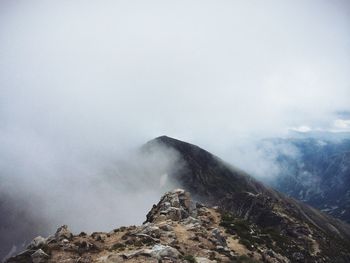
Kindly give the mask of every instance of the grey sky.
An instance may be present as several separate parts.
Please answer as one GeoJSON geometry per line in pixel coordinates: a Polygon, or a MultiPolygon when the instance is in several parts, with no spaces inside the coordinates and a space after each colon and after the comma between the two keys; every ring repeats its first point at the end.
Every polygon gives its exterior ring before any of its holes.
{"type": "Polygon", "coordinates": [[[131,1],[54,1],[1,1],[1,42],[1,108],[2,128],[27,129],[60,139],[82,140],[99,144],[129,140],[138,143],[161,134],[167,134],[191,140],[208,141],[214,136],[224,137],[226,141],[237,134],[255,133],[260,134],[281,133],[290,127],[305,125],[323,126],[333,121],[335,111],[350,111],[349,65],[350,61],[349,5],[347,1],[131,1]]]}

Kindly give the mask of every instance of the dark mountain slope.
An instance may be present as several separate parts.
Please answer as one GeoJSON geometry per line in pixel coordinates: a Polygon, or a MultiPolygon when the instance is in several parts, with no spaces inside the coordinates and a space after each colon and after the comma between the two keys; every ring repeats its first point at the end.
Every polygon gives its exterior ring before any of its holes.
{"type": "MultiPolygon", "coordinates": [[[[175,149],[184,160],[185,167],[174,174],[169,174],[179,183],[181,187],[189,191],[203,202],[209,205],[218,205],[225,211],[255,224],[264,229],[271,228],[290,239],[284,250],[288,258],[311,242],[316,241],[322,252],[321,258],[336,260],[340,262],[350,262],[350,226],[311,207],[281,194],[276,191],[265,186],[245,173],[227,164],[222,160],[197,146],[168,137],[163,136],[150,141],[144,146],[144,150],[149,151],[157,148],[152,146],[159,144],[175,149]],[[335,252],[337,250],[343,253],[335,252]]],[[[306,248],[302,252],[306,258],[314,260],[306,248]]]]}
{"type": "Polygon", "coordinates": [[[173,174],[169,171],[170,175],[183,185],[186,186],[191,193],[201,196],[207,201],[213,200],[215,202],[220,198],[224,197],[227,193],[248,191],[257,194],[268,190],[272,196],[276,193],[267,188],[244,172],[232,167],[219,158],[195,145],[178,140],[165,136],[161,136],[147,143],[142,149],[152,151],[153,149],[153,145],[161,144],[176,150],[180,155],[185,164],[183,168],[173,174]]]}

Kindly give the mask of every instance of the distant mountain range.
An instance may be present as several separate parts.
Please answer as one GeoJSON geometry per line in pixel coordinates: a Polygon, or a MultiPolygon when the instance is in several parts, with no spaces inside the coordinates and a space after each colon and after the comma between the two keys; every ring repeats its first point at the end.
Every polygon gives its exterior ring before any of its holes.
{"type": "Polygon", "coordinates": [[[275,162],[278,167],[279,173],[269,184],[277,190],[311,205],[333,216],[341,219],[350,223],[350,139],[342,133],[341,137],[334,135],[331,137],[327,136],[314,136],[311,138],[305,138],[301,137],[292,139],[273,139],[265,140],[261,145],[261,149],[268,144],[267,151],[271,150],[271,146],[277,153],[275,162]],[[293,155],[284,149],[293,149],[293,155]]]}

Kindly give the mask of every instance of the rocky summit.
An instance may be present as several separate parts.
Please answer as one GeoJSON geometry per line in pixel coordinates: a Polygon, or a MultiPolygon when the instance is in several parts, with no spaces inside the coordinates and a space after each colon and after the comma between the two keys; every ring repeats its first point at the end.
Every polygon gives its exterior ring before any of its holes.
{"type": "MultiPolygon", "coordinates": [[[[103,263],[126,262],[251,262],[263,260],[267,262],[290,262],[287,258],[272,249],[265,246],[253,248],[243,242],[239,231],[233,231],[234,226],[241,226],[242,222],[238,223],[234,218],[223,217],[218,207],[209,208],[192,200],[189,193],[179,188],[165,194],[157,205],[153,207],[147,215],[147,219],[142,226],[121,227],[108,233],[97,232],[90,235],[83,233],[74,236],[65,225],[60,227],[55,234],[46,238],[40,237],[35,238],[23,252],[18,255],[7,260],[6,263],[45,263],[64,262],[68,263],[99,262],[103,263]],[[232,219],[229,225],[226,223],[232,219]]],[[[257,235],[252,228],[246,233],[252,236],[257,235]]]]}

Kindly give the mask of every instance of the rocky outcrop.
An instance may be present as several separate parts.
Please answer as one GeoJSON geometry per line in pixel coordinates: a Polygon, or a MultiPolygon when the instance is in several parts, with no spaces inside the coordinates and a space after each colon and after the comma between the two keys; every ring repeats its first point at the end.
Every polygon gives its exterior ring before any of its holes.
{"type": "Polygon", "coordinates": [[[169,219],[175,221],[180,221],[189,217],[190,216],[195,216],[196,211],[193,202],[191,201],[189,193],[184,191],[183,189],[177,189],[171,192],[166,195],[164,195],[159,203],[153,207],[151,211],[147,214],[146,218],[147,218],[146,222],[150,222],[151,223],[159,221],[163,221],[169,219]]]}
{"type": "Polygon", "coordinates": [[[58,247],[64,247],[69,244],[73,237],[73,234],[69,231],[68,226],[64,225],[57,229],[55,234],[46,238],[39,236],[33,239],[29,244],[25,250],[15,257],[9,259],[5,262],[20,262],[26,263],[30,262],[35,263],[44,263],[49,261],[50,256],[49,256],[51,249],[54,249],[58,247]]]}
{"type": "Polygon", "coordinates": [[[240,242],[240,235],[228,232],[223,223],[222,214],[218,208],[210,208],[192,200],[189,193],[180,188],[165,194],[157,205],[153,207],[147,215],[147,220],[140,226],[121,227],[108,233],[97,232],[90,235],[83,232],[77,235],[73,235],[66,226],[60,227],[55,234],[46,238],[38,237],[33,240],[25,251],[15,257],[8,259],[6,263],[50,263],[63,262],[72,263],[78,262],[82,263],[93,262],[107,263],[118,262],[199,262],[207,263],[212,262],[244,262],[247,258],[251,262],[263,260],[267,262],[290,262],[277,252],[262,246],[254,250],[240,242]]]}

